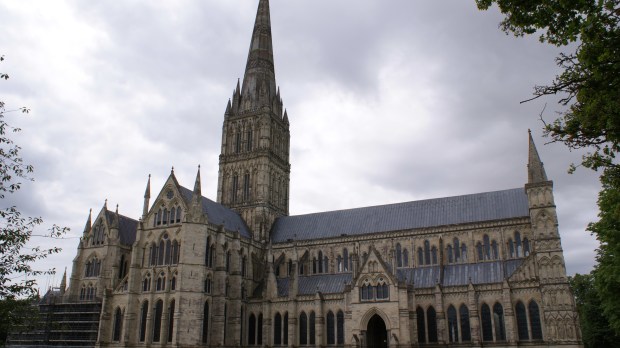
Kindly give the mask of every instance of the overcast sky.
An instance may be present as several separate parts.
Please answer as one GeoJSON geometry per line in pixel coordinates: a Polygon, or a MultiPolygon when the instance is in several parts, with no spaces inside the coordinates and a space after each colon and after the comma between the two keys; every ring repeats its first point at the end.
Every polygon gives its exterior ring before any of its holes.
{"type": "MultiPolygon", "coordinates": [[[[519,104],[531,96],[534,85],[549,83],[558,72],[553,60],[559,49],[538,43],[537,37],[515,38],[498,30],[501,17],[497,10],[477,11],[474,1],[348,0],[270,0],[277,82],[291,122],[291,215],[523,187],[527,179],[527,128],[531,128],[549,178],[553,181],[568,274],[589,272],[594,264],[596,241],[584,228],[596,218],[597,175],[585,169],[567,175],[568,164],[580,161],[582,153],[569,151],[561,144],[545,145],[539,113],[550,122],[562,108],[551,98],[519,104]]],[[[1,202],[2,207],[15,203],[26,215],[43,217],[47,225],[54,223],[72,228],[66,239],[57,243],[65,249],[39,267],[69,268],[91,207],[96,215],[107,198],[109,208],[136,219],[141,215],[146,179],[151,174],[154,197],[174,166],[179,183],[191,189],[198,164],[202,166],[203,195],[215,200],[223,113],[237,81],[243,74],[258,0],[79,1],[5,0],[0,2],[0,54],[6,56],[0,71],[10,74],[10,80],[0,82],[0,97],[10,109],[25,106],[31,109],[30,115],[7,114],[8,121],[24,130],[12,138],[23,147],[23,158],[35,166],[35,181],[1,202]]],[[[60,283],[60,274],[39,280],[41,288],[60,283]]],[[[49,245],[56,242],[36,237],[33,243],[49,245]]]]}

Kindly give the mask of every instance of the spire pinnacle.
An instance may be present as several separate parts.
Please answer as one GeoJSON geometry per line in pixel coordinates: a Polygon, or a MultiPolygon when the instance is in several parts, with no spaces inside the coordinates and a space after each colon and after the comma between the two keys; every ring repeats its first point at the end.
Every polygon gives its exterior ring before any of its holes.
{"type": "Polygon", "coordinates": [[[260,106],[271,105],[271,99],[275,97],[276,93],[275,73],[274,64],[272,42],[269,1],[267,0],[259,0],[258,8],[250,46],[248,56],[241,94],[245,102],[241,104],[246,108],[252,108],[260,106]]]}
{"type": "Polygon", "coordinates": [[[198,169],[195,182],[194,189],[194,195],[198,197],[201,197],[201,186],[200,169],[200,165],[198,165],[198,169]]]}
{"type": "Polygon", "coordinates": [[[528,166],[528,183],[538,183],[548,181],[544,167],[539,155],[532,137],[531,130],[528,129],[529,141],[528,166]]]}
{"type": "Polygon", "coordinates": [[[92,207],[89,211],[89,213],[87,221],[84,229],[84,233],[88,233],[90,231],[92,224],[92,207]]]}
{"type": "Polygon", "coordinates": [[[150,202],[150,188],[151,174],[149,174],[146,188],[144,197],[143,212],[143,220],[145,219],[147,214],[148,214],[148,210],[150,202]]]}

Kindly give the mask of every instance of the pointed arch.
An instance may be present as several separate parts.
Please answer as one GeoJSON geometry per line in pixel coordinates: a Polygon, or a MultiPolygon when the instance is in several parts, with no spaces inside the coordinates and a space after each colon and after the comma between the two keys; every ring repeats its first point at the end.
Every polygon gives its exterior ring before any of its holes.
{"type": "Polygon", "coordinates": [[[327,312],[326,321],[326,329],[327,345],[331,345],[335,344],[335,318],[334,314],[331,310],[327,312]]]}
{"type": "Polygon", "coordinates": [[[506,341],[506,334],[504,318],[503,309],[502,305],[498,301],[493,307],[493,319],[495,327],[495,333],[496,341],[506,341]]]}
{"type": "Polygon", "coordinates": [[[535,300],[531,300],[528,306],[530,323],[531,327],[532,339],[537,340],[542,340],[543,338],[542,328],[541,324],[539,308],[535,300]]]}
{"type": "Polygon", "coordinates": [[[162,319],[163,313],[163,302],[161,299],[156,302],[155,311],[155,315],[153,321],[153,334],[152,341],[155,342],[160,342],[161,330],[162,319]]]}
{"type": "Polygon", "coordinates": [[[150,301],[146,300],[142,303],[141,312],[140,323],[139,338],[139,342],[144,342],[146,338],[146,334],[147,322],[149,306],[149,302],[150,301]]]}
{"type": "Polygon", "coordinates": [[[428,338],[428,342],[438,342],[437,321],[436,311],[435,310],[433,306],[429,306],[427,310],[427,318],[428,338]]]}
{"type": "Polygon", "coordinates": [[[113,336],[112,341],[116,342],[120,342],[122,329],[123,319],[122,317],[123,315],[120,307],[117,307],[114,315],[114,319],[113,336]]]}
{"type": "Polygon", "coordinates": [[[418,343],[426,343],[426,334],[425,315],[424,311],[419,305],[416,310],[417,323],[418,343]]]}
{"type": "Polygon", "coordinates": [[[280,313],[276,313],[274,318],[273,333],[273,344],[277,346],[282,344],[282,318],[280,313]]]}
{"type": "Polygon", "coordinates": [[[491,314],[489,306],[484,302],[481,307],[481,311],[482,341],[493,341],[493,334],[491,314]]]}
{"type": "Polygon", "coordinates": [[[450,305],[448,308],[447,312],[448,326],[448,330],[449,342],[459,342],[459,330],[458,325],[457,312],[454,306],[450,305]]]}
{"type": "Polygon", "coordinates": [[[462,304],[459,309],[460,322],[461,334],[461,338],[462,342],[467,342],[471,341],[471,333],[469,317],[469,311],[466,305],[462,304]]]}
{"type": "Polygon", "coordinates": [[[515,312],[517,324],[518,337],[520,341],[529,340],[528,328],[526,310],[524,304],[520,301],[518,301],[515,306],[515,312]]]}

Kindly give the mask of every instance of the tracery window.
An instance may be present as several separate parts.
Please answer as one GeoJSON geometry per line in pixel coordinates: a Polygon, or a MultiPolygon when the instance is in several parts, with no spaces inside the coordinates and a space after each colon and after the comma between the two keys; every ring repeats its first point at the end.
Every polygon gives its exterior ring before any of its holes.
{"type": "Polygon", "coordinates": [[[151,278],[150,273],[147,273],[142,282],[142,290],[143,292],[147,292],[150,291],[151,287],[151,278]]]}
{"type": "Polygon", "coordinates": [[[180,250],[181,246],[179,242],[170,240],[168,234],[164,234],[159,244],[152,243],[150,249],[150,266],[173,265],[178,264],[180,257],[180,250]]]}
{"type": "Polygon", "coordinates": [[[87,262],[85,266],[85,277],[89,278],[92,277],[98,277],[100,274],[101,264],[101,260],[100,260],[95,256],[87,262]]]}
{"type": "Polygon", "coordinates": [[[104,223],[100,220],[95,226],[93,230],[93,236],[91,241],[91,245],[95,246],[96,245],[102,245],[104,244],[105,236],[105,230],[103,224],[104,223]]]}
{"type": "Polygon", "coordinates": [[[166,277],[164,272],[161,272],[158,277],[156,284],[156,291],[165,291],[165,289],[166,277]]]}
{"type": "Polygon", "coordinates": [[[384,282],[382,278],[381,278],[378,285],[374,288],[376,288],[376,298],[379,300],[388,299],[389,297],[389,289],[388,285],[384,282]]]}

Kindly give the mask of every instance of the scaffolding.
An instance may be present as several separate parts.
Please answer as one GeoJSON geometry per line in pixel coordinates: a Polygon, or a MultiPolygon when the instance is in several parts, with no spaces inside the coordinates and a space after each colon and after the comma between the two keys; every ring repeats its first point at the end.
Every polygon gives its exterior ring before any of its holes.
{"type": "Polygon", "coordinates": [[[38,312],[27,320],[28,324],[16,327],[11,332],[7,341],[7,346],[28,348],[41,347],[95,347],[97,340],[102,303],[101,299],[97,298],[87,301],[81,301],[77,298],[63,297],[59,291],[51,290],[38,302],[38,312]]]}

